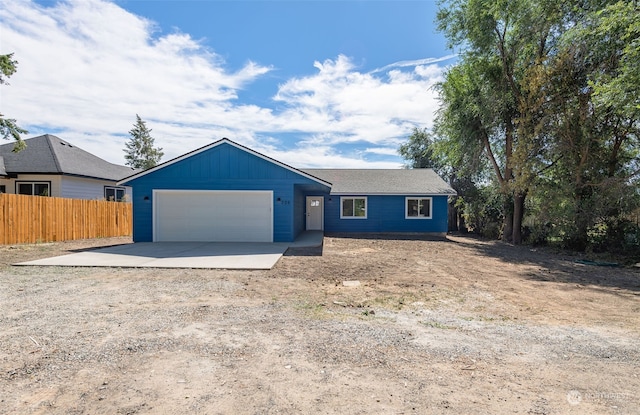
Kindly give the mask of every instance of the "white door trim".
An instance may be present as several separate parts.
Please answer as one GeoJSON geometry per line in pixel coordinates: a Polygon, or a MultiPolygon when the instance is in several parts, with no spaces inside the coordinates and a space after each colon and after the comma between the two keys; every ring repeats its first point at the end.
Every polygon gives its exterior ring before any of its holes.
{"type": "Polygon", "coordinates": [[[306,196],[306,230],[324,230],[324,196],[306,196]],[[319,209],[311,206],[311,200],[315,200],[319,201],[319,209]]]}

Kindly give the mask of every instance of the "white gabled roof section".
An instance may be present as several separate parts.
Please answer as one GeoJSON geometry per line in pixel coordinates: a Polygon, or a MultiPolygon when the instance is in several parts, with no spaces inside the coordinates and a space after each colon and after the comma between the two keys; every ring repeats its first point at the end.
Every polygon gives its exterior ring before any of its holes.
{"type": "Polygon", "coordinates": [[[201,153],[209,150],[223,144],[228,144],[241,150],[288,170],[326,186],[331,187],[331,183],[314,176],[301,170],[295,168],[271,158],[239,144],[227,138],[223,138],[215,142],[158,165],[156,166],[120,180],[116,185],[124,185],[131,181],[152,173],[201,153]]]}

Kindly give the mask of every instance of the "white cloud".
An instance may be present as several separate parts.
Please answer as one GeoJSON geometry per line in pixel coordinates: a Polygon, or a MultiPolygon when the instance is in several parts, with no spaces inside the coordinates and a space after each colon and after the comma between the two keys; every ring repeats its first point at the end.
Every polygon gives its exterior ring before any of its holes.
{"type": "Polygon", "coordinates": [[[381,147],[377,148],[366,148],[364,151],[368,153],[375,154],[384,155],[397,156],[398,154],[398,148],[396,147],[392,148],[386,147],[381,147]]]}
{"type": "Polygon", "coordinates": [[[391,161],[372,161],[359,158],[349,154],[342,154],[334,148],[328,145],[312,145],[306,144],[284,151],[271,146],[262,146],[258,144],[254,149],[268,156],[287,164],[296,167],[305,168],[383,168],[396,169],[402,167],[402,163],[391,161]]]}
{"type": "Polygon", "coordinates": [[[181,32],[161,34],[154,22],[133,14],[106,0],[70,0],[45,7],[26,0],[4,2],[0,12],[3,53],[14,52],[19,64],[10,86],[2,86],[2,112],[14,118],[34,136],[41,133],[53,133],[111,162],[124,163],[122,148],[138,113],[147,123],[158,146],[163,147],[166,160],[226,136],[297,167],[397,167],[402,164],[389,149],[395,148],[417,127],[430,127],[438,104],[432,86],[442,78],[443,69],[436,64],[451,57],[394,63],[367,73],[361,72],[346,55],[314,64],[315,74],[291,78],[279,86],[272,108],[246,104],[239,101],[239,92],[272,70],[271,66],[250,61],[237,71],[229,70],[223,58],[203,42],[181,32]],[[389,157],[389,161],[371,161],[370,154],[389,157]]]}
{"type": "Polygon", "coordinates": [[[329,60],[313,65],[320,71],[315,75],[292,79],[281,86],[275,99],[287,104],[288,109],[279,114],[280,119],[294,130],[318,132],[328,134],[327,143],[335,143],[349,141],[356,142],[360,141],[375,144],[395,141],[400,138],[406,138],[415,126],[431,126],[434,112],[438,104],[433,86],[442,79],[442,71],[417,67],[412,71],[405,72],[395,69],[388,72],[385,79],[369,73],[359,73],[348,58],[341,55],[335,61],[329,60]],[[328,133],[336,131],[341,133],[333,138],[328,133]]]}
{"type": "Polygon", "coordinates": [[[416,60],[399,61],[371,71],[371,73],[387,72],[388,71],[395,68],[397,68],[423,66],[427,65],[432,66],[433,64],[451,60],[456,58],[458,55],[447,55],[447,56],[436,58],[428,58],[416,60]]]}

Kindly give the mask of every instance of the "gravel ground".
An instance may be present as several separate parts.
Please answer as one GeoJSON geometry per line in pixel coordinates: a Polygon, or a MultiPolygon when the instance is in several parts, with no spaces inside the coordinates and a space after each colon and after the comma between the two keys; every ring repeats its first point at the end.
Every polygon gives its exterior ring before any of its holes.
{"type": "Polygon", "coordinates": [[[576,263],[577,256],[457,236],[443,240],[354,238],[326,237],[323,249],[289,251],[271,271],[259,271],[14,267],[8,264],[129,241],[121,238],[61,243],[0,247],[0,413],[24,414],[503,414],[640,414],[640,273],[635,267],[605,268],[576,263]]]}

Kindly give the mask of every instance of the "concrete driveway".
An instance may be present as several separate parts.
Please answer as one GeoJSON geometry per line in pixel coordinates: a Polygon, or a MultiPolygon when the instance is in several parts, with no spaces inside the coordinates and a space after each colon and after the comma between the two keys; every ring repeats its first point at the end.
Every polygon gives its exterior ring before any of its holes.
{"type": "Polygon", "coordinates": [[[174,242],[134,243],[103,248],[66,255],[14,264],[22,266],[65,266],[175,268],[236,269],[271,269],[277,262],[288,248],[322,246],[323,232],[305,232],[292,243],[233,243],[211,242],[174,242]]]}

